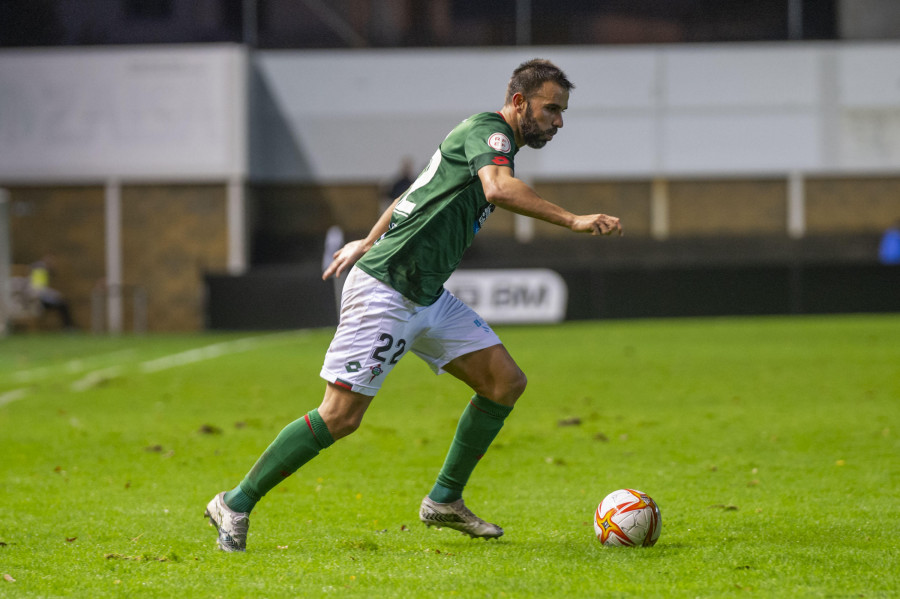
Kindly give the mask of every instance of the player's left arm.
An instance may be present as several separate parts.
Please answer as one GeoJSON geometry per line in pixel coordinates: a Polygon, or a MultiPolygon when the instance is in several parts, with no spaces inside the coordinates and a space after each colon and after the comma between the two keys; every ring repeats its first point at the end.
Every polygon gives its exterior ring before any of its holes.
{"type": "Polygon", "coordinates": [[[542,198],[528,185],[514,176],[511,168],[507,166],[487,165],[478,170],[478,175],[482,183],[486,199],[493,204],[515,213],[538,219],[567,228],[575,232],[585,232],[595,235],[608,235],[615,233],[622,235],[623,231],[620,221],[617,217],[601,214],[577,215],[557,205],[542,198]]]}

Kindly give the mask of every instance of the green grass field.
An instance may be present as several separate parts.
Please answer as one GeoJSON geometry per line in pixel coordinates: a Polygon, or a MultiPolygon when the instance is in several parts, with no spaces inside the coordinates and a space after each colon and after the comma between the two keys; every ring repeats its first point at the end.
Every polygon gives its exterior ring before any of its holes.
{"type": "Polygon", "coordinates": [[[101,338],[82,336],[14,336],[0,341],[0,597],[733,597],[897,597],[900,591],[900,315],[569,323],[563,326],[499,328],[498,332],[529,377],[529,388],[473,476],[465,496],[476,513],[503,526],[507,534],[498,541],[471,540],[451,530],[426,529],[416,518],[420,500],[432,485],[470,392],[449,376],[436,377],[412,355],[400,363],[371,407],[360,431],[329,449],[266,497],[254,512],[246,554],[221,554],[202,513],[213,494],[235,485],[282,426],[319,404],[324,385],[317,376],[331,331],[252,335],[216,335],[101,338]],[[652,549],[603,548],[593,536],[591,514],[606,493],[621,487],[639,488],[655,497],[663,513],[663,535],[652,549]]]}

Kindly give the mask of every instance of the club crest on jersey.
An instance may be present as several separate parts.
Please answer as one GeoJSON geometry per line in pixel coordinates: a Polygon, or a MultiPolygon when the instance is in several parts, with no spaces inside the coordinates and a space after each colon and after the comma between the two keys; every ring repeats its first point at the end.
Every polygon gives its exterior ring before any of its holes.
{"type": "Polygon", "coordinates": [[[511,144],[509,138],[502,133],[497,132],[492,134],[491,134],[488,140],[488,145],[495,150],[500,152],[507,153],[511,151],[511,144]]]}

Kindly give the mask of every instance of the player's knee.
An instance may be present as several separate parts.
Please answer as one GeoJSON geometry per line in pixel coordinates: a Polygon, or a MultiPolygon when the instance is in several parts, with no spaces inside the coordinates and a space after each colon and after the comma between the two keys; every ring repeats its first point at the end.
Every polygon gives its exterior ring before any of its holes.
{"type": "Polygon", "coordinates": [[[510,393],[517,399],[523,394],[527,386],[527,378],[524,372],[519,369],[517,370],[510,385],[510,393]]]}
{"type": "Polygon", "coordinates": [[[362,419],[362,415],[348,414],[341,414],[333,418],[327,424],[330,433],[335,441],[351,434],[358,430],[361,424],[362,419]]]}
{"type": "Polygon", "coordinates": [[[513,406],[517,400],[524,392],[527,385],[527,376],[518,368],[516,368],[496,384],[493,400],[504,405],[513,406]]]}
{"type": "Polygon", "coordinates": [[[325,423],[334,440],[339,439],[355,432],[359,427],[372,397],[357,393],[329,384],[322,402],[318,409],[318,413],[325,423]]]}

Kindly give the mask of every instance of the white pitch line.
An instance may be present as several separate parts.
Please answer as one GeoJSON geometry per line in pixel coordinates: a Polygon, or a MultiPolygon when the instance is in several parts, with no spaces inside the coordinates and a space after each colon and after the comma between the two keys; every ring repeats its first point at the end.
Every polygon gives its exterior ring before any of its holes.
{"type": "Polygon", "coordinates": [[[0,406],[3,406],[15,401],[22,399],[28,394],[28,389],[24,388],[20,388],[9,391],[0,394],[0,406]]]}
{"type": "Polygon", "coordinates": [[[61,371],[70,374],[78,374],[87,370],[93,362],[93,364],[113,359],[117,360],[134,354],[136,350],[131,348],[111,352],[69,360],[60,366],[44,366],[15,372],[11,374],[11,378],[18,383],[28,383],[48,378],[55,375],[61,371]]]}
{"type": "MultiPolygon", "coordinates": [[[[265,341],[298,336],[298,332],[290,331],[245,338],[218,343],[173,354],[141,363],[140,368],[143,373],[151,373],[191,364],[224,356],[252,350],[258,348],[265,341]]],[[[302,330],[299,334],[303,334],[302,330]]]]}
{"type": "Polygon", "coordinates": [[[70,384],[71,391],[82,392],[97,386],[106,381],[118,377],[122,371],[122,366],[114,366],[90,372],[83,377],[70,384]]]}
{"type": "Polygon", "coordinates": [[[37,368],[15,372],[11,375],[13,380],[20,383],[29,382],[50,376],[54,369],[50,367],[39,367],[37,368]]]}
{"type": "MultiPolygon", "coordinates": [[[[238,339],[214,344],[177,353],[139,363],[139,369],[145,373],[156,372],[255,349],[272,341],[288,340],[306,335],[307,331],[288,331],[238,339]]],[[[125,365],[120,364],[89,372],[79,379],[70,384],[70,389],[75,392],[82,392],[93,388],[107,380],[121,376],[125,365]]],[[[52,367],[41,367],[21,372],[16,374],[23,379],[29,381],[49,376],[59,369],[52,367]]],[[[30,388],[19,388],[0,394],[0,407],[25,397],[30,393],[30,388]]],[[[62,369],[70,373],[77,373],[83,370],[83,361],[75,359],[63,365],[62,369]]],[[[113,355],[122,356],[135,353],[132,348],[102,355],[107,358],[113,355]]],[[[101,356],[88,357],[92,361],[101,356]]]]}
{"type": "Polygon", "coordinates": [[[82,372],[88,369],[91,363],[103,362],[109,360],[119,363],[121,359],[132,356],[137,352],[133,347],[97,355],[91,356],[84,358],[78,358],[71,360],[64,365],[65,370],[70,373],[75,374],[82,372]]]}

